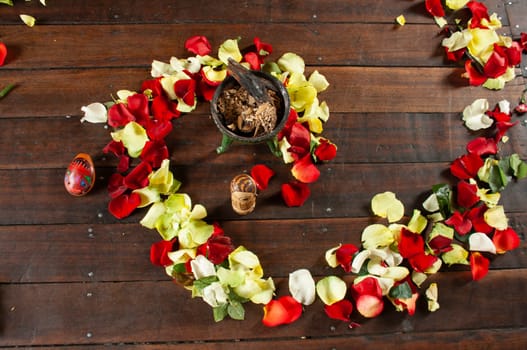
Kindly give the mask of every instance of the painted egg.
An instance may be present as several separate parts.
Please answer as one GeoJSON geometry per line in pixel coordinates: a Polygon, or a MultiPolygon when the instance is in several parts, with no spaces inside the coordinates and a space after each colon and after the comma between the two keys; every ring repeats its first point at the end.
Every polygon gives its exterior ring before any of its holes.
{"type": "Polygon", "coordinates": [[[83,153],[78,153],[67,168],[64,180],[64,184],[67,192],[74,196],[82,196],[88,193],[93,187],[95,179],[95,168],[90,155],[83,153]]]}

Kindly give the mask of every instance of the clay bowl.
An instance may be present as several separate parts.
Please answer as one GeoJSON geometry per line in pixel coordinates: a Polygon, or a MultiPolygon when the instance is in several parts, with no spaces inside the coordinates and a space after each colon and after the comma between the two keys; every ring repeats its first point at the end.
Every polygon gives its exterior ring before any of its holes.
{"type": "Polygon", "coordinates": [[[218,101],[223,91],[227,89],[236,88],[240,86],[234,77],[229,76],[220,84],[216,90],[210,105],[212,118],[216,126],[223,135],[222,145],[218,147],[217,152],[222,153],[226,150],[233,141],[244,143],[252,143],[273,142],[278,133],[283,129],[288,119],[290,108],[290,100],[286,89],[282,83],[276,78],[266,72],[258,71],[253,71],[254,74],[270,82],[269,88],[275,91],[279,99],[279,105],[276,106],[277,112],[277,120],[275,128],[270,132],[262,135],[256,136],[249,135],[235,132],[227,127],[225,121],[224,117],[218,109],[218,101]]]}

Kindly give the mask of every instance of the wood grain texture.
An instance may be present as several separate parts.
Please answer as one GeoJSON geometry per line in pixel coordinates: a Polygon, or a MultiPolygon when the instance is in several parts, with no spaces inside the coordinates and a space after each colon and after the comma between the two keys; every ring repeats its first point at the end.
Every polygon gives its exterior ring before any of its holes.
{"type": "MultiPolygon", "coordinates": [[[[363,336],[366,340],[369,336],[405,334],[419,338],[422,332],[428,333],[440,329],[444,332],[498,328],[511,329],[524,325],[527,321],[527,316],[523,311],[527,306],[525,298],[520,297],[527,279],[525,270],[509,270],[491,271],[485,280],[470,283],[465,273],[451,272],[434,277],[444,291],[455,289],[456,293],[441,293],[441,308],[438,312],[429,314],[424,304],[419,304],[414,317],[397,312],[388,304],[382,317],[366,320],[354,315],[353,320],[361,323],[362,327],[350,330],[345,322],[327,320],[319,300],[307,308],[303,316],[296,322],[288,327],[264,328],[261,324],[262,311],[260,306],[253,304],[247,306],[247,316],[244,322],[229,320],[213,324],[210,308],[198,299],[189,299],[188,292],[170,282],[77,283],[61,284],[20,284],[0,285],[2,299],[3,329],[4,335],[0,340],[0,345],[54,345],[59,340],[67,344],[110,343],[188,342],[199,341],[260,341],[268,339],[299,339],[308,335],[312,339],[340,336],[363,336]],[[463,317],[459,317],[459,305],[464,305],[463,317]],[[501,290],[499,299],[495,294],[497,289],[501,290]],[[492,318],[485,316],[492,313],[492,318]]],[[[288,282],[277,279],[277,286],[288,282]]]]}
{"type": "MultiPolygon", "coordinates": [[[[151,244],[160,240],[156,232],[139,226],[135,223],[107,225],[90,223],[74,225],[24,225],[0,227],[0,254],[4,262],[0,265],[0,280],[4,283],[30,283],[160,281],[169,279],[164,270],[151,264],[149,258],[151,244]]],[[[362,230],[372,222],[371,218],[316,218],[318,219],[260,220],[225,220],[220,222],[225,231],[232,239],[235,244],[244,244],[257,253],[265,269],[265,275],[286,278],[290,272],[302,268],[307,268],[316,276],[323,276],[329,273],[341,273],[338,269],[329,269],[324,261],[325,251],[341,243],[351,243],[359,246],[362,230]]],[[[527,268],[527,243],[523,239],[521,247],[509,253],[493,258],[491,266],[492,270],[520,268],[527,268]]],[[[509,214],[510,225],[519,232],[525,232],[527,219],[525,213],[509,214]]],[[[457,266],[452,269],[464,271],[466,279],[470,278],[469,268],[457,266]]],[[[444,266],[443,271],[450,270],[444,266]]]]}

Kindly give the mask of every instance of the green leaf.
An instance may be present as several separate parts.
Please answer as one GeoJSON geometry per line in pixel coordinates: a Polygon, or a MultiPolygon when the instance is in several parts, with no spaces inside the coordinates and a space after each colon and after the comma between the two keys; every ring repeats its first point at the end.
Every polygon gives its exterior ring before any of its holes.
{"type": "Polygon", "coordinates": [[[452,192],[450,188],[447,184],[437,184],[432,187],[432,189],[436,196],[439,206],[440,212],[444,218],[449,218],[452,212],[451,205],[451,200],[452,192]]]}
{"type": "Polygon", "coordinates": [[[184,263],[174,264],[172,271],[175,273],[186,273],[186,267],[184,263]]]}
{"type": "Polygon", "coordinates": [[[228,315],[233,319],[238,320],[244,320],[245,312],[243,305],[240,303],[231,301],[227,308],[228,315]]]}
{"type": "MultiPolygon", "coordinates": [[[[9,84],[1,90],[0,91],[0,99],[6,96],[9,92],[15,88],[15,84],[9,84]]],[[[0,4],[1,2],[3,0],[0,0],[0,4]]]]}
{"type": "Polygon", "coordinates": [[[218,280],[217,276],[207,276],[209,277],[204,277],[194,281],[193,286],[200,291],[214,282],[218,281],[218,280]]]}
{"type": "Polygon", "coordinates": [[[403,283],[398,285],[391,288],[389,292],[389,296],[394,299],[407,299],[412,297],[412,292],[411,288],[408,283],[409,282],[405,282],[403,283]]]}
{"type": "Polygon", "coordinates": [[[490,188],[492,192],[496,193],[499,192],[505,188],[508,183],[508,180],[506,175],[502,168],[498,165],[497,165],[490,167],[489,184],[490,188]]]}
{"type": "Polygon", "coordinates": [[[237,294],[232,290],[229,290],[229,292],[228,297],[231,302],[242,303],[248,302],[249,299],[242,297],[237,294]]]}
{"type": "Polygon", "coordinates": [[[224,304],[213,308],[213,315],[215,322],[219,322],[223,320],[227,315],[228,313],[227,308],[228,310],[228,304],[224,304]]]}
{"type": "Polygon", "coordinates": [[[515,153],[516,154],[512,154],[509,158],[509,164],[514,176],[518,179],[521,179],[527,176],[527,163],[520,159],[519,155],[515,153]]]}

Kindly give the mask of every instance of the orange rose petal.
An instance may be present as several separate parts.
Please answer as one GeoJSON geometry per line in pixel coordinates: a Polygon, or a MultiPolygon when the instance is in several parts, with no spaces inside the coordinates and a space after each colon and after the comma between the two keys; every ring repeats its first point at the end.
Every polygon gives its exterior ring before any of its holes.
{"type": "Polygon", "coordinates": [[[520,239],[517,233],[511,228],[507,228],[506,230],[496,230],[492,239],[498,253],[504,253],[507,251],[515,249],[519,247],[520,243],[520,239]]]}
{"type": "Polygon", "coordinates": [[[471,267],[472,277],[475,281],[479,280],[486,276],[488,272],[490,261],[480,253],[478,252],[472,252],[470,258],[470,263],[471,267]]]}
{"type": "Polygon", "coordinates": [[[291,323],[295,321],[301,316],[302,312],[302,305],[291,296],[284,296],[277,299],[272,300],[264,306],[264,316],[262,320],[263,324],[268,327],[275,327],[280,325],[287,324],[291,323]]]}
{"type": "Polygon", "coordinates": [[[320,172],[317,167],[313,164],[310,153],[309,153],[295,163],[291,171],[294,177],[298,180],[304,183],[312,183],[316,181],[320,176],[320,172]]]}

